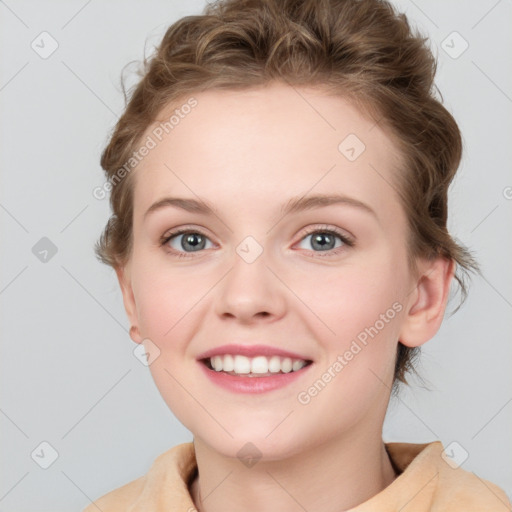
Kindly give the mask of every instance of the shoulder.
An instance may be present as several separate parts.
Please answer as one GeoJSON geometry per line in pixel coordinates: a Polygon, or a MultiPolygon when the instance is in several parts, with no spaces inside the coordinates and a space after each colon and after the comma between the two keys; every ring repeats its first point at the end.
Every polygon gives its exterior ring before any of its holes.
{"type": "Polygon", "coordinates": [[[386,443],[386,448],[393,462],[398,469],[400,473],[396,480],[391,484],[390,489],[394,486],[399,490],[409,488],[409,500],[411,489],[417,488],[419,494],[411,501],[422,500],[421,496],[431,502],[429,510],[438,512],[453,511],[462,511],[466,512],[486,510],[490,512],[494,511],[511,510],[511,504],[505,492],[498,486],[491,482],[480,477],[473,472],[467,471],[460,466],[457,454],[448,446],[446,450],[439,440],[428,444],[386,443]]]}
{"type": "Polygon", "coordinates": [[[453,451],[448,446],[445,451],[440,442],[440,455],[442,462],[440,467],[439,476],[441,480],[436,489],[436,495],[441,503],[445,504],[446,510],[458,509],[463,510],[468,512],[485,510],[489,512],[496,511],[512,510],[512,505],[505,492],[497,485],[481,477],[473,471],[468,471],[459,466],[455,459],[453,451]]]}
{"type": "Polygon", "coordinates": [[[131,505],[138,499],[145,485],[146,479],[145,475],[114,490],[95,500],[82,511],[85,512],[98,512],[99,509],[103,512],[126,512],[131,505]]]}
{"type": "Polygon", "coordinates": [[[177,445],[158,456],[153,462],[147,474],[140,477],[120,487],[115,489],[95,500],[82,511],[85,512],[123,512],[140,509],[140,505],[151,510],[152,502],[163,492],[168,495],[168,499],[188,499],[188,494],[186,481],[196,466],[193,442],[177,445]]]}

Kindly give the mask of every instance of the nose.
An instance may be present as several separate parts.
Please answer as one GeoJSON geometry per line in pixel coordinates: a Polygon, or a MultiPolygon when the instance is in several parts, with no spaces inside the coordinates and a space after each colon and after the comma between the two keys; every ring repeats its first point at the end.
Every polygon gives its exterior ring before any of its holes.
{"type": "Polygon", "coordinates": [[[271,322],[282,317],[286,310],[285,290],[283,285],[275,275],[275,272],[268,267],[264,251],[255,261],[249,262],[238,254],[234,255],[232,267],[216,289],[217,296],[215,309],[218,316],[224,319],[236,320],[241,323],[248,324],[260,321],[271,322]]]}

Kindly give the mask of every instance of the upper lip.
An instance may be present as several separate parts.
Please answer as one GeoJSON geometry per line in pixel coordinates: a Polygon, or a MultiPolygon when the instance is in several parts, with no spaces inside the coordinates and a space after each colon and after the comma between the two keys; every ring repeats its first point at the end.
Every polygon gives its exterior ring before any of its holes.
{"type": "Polygon", "coordinates": [[[202,353],[197,358],[198,360],[205,359],[218,355],[223,355],[227,354],[236,355],[242,355],[248,357],[253,357],[261,355],[270,357],[273,356],[288,357],[294,359],[298,359],[307,361],[312,360],[304,356],[290,351],[266,345],[252,345],[230,344],[223,345],[213,348],[202,353]]]}

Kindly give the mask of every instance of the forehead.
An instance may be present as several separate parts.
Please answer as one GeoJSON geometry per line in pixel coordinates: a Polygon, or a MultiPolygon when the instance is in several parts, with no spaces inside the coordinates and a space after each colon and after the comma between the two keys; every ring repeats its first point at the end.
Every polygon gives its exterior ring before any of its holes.
{"type": "Polygon", "coordinates": [[[146,132],[142,140],[152,140],[154,145],[135,170],[135,214],[141,214],[154,202],[166,195],[201,196],[223,204],[239,202],[238,206],[281,204],[288,198],[313,192],[320,193],[340,192],[371,202],[375,209],[384,209],[398,200],[394,184],[400,156],[389,136],[374,120],[364,115],[346,99],[327,95],[318,88],[296,88],[284,85],[274,85],[239,91],[227,90],[211,90],[194,94],[170,105],[146,132]]]}

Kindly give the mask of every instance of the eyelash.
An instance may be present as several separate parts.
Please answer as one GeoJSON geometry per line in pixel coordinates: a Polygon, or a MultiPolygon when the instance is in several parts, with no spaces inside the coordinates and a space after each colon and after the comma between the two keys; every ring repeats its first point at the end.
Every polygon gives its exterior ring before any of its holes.
{"type": "MultiPolygon", "coordinates": [[[[308,236],[315,233],[326,234],[337,236],[343,243],[342,246],[326,251],[311,251],[313,253],[322,257],[332,257],[338,255],[348,247],[354,247],[354,240],[334,228],[327,228],[315,227],[313,228],[309,228],[299,241],[301,241],[308,236]],[[325,256],[321,253],[324,252],[325,256]]],[[[181,228],[166,234],[160,238],[160,245],[164,246],[172,239],[182,234],[197,234],[203,237],[208,238],[201,230],[186,228],[181,228]]],[[[189,253],[176,251],[173,249],[170,253],[178,257],[193,257],[194,252],[189,253]]]]}

